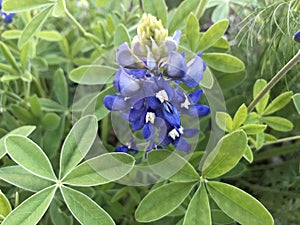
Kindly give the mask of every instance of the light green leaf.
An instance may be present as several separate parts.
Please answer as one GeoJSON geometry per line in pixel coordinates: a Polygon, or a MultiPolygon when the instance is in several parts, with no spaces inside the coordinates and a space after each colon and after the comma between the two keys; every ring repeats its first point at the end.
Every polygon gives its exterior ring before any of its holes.
{"type": "Polygon", "coordinates": [[[269,104],[265,110],[264,109],[263,115],[268,115],[273,113],[281,109],[285,106],[291,101],[293,94],[293,92],[291,91],[287,92],[285,92],[280,95],[277,97],[269,104]]]}
{"type": "Polygon", "coordinates": [[[46,21],[49,16],[53,10],[53,5],[48,7],[43,10],[32,19],[26,26],[18,42],[18,45],[19,49],[22,49],[30,40],[41,28],[46,21]]]}
{"type": "Polygon", "coordinates": [[[214,45],[213,46],[213,47],[218,48],[225,49],[229,49],[230,47],[230,45],[227,39],[223,37],[222,37],[217,41],[216,41],[214,45]]]}
{"type": "Polygon", "coordinates": [[[3,194],[1,190],[0,191],[0,218],[1,216],[5,217],[10,213],[12,209],[9,201],[5,195],[3,194]]]}
{"type": "Polygon", "coordinates": [[[205,68],[207,69],[204,72],[203,77],[199,84],[200,86],[205,88],[210,89],[213,87],[214,83],[214,78],[212,73],[210,69],[209,68],[205,68]]]}
{"type": "Polygon", "coordinates": [[[62,178],[68,174],[85,156],[89,150],[92,145],[97,134],[98,125],[97,120],[95,116],[85,116],[75,123],[71,130],[66,138],[62,148],[60,160],[60,178],[62,178]]]}
{"type": "Polygon", "coordinates": [[[80,223],[84,225],[88,225],[99,224],[99,222],[103,225],[113,225],[115,224],[111,217],[99,206],[92,200],[87,196],[80,192],[64,186],[61,187],[61,192],[67,206],[73,215],[80,223]]]}
{"type": "Polygon", "coordinates": [[[258,124],[248,124],[241,126],[240,129],[244,130],[246,133],[252,135],[250,134],[255,134],[264,132],[264,130],[265,130],[267,126],[266,125],[258,124]]]}
{"type": "Polygon", "coordinates": [[[57,0],[57,2],[53,11],[52,15],[55,17],[62,17],[66,16],[65,9],[66,11],[66,4],[65,0],[57,0]]]}
{"type": "Polygon", "coordinates": [[[207,183],[207,187],[210,194],[213,199],[222,210],[228,215],[238,222],[244,225],[273,225],[274,223],[273,218],[264,206],[257,200],[247,193],[231,185],[215,181],[211,181],[207,183]]]}
{"type": "Polygon", "coordinates": [[[1,179],[13,185],[32,192],[36,192],[41,190],[54,184],[53,183],[53,182],[41,178],[36,176],[21,167],[21,166],[18,165],[14,166],[4,167],[0,168],[0,179],[1,179]]]}
{"type": "Polygon", "coordinates": [[[9,155],[13,160],[31,173],[46,179],[56,180],[56,176],[52,168],[51,164],[49,160],[41,148],[35,143],[29,139],[23,136],[15,135],[9,135],[4,141],[5,146],[6,150],[9,155]]]}
{"type": "Polygon", "coordinates": [[[51,186],[33,195],[29,198],[27,199],[9,214],[5,219],[1,225],[17,225],[15,224],[22,225],[37,224],[38,222],[42,217],[48,208],[54,196],[56,190],[56,186],[51,186]]]}
{"type": "Polygon", "coordinates": [[[253,161],[253,153],[250,147],[249,148],[248,144],[245,150],[245,152],[243,156],[249,163],[252,163],[253,161]]]}
{"type": "Polygon", "coordinates": [[[36,36],[42,39],[47,41],[54,42],[61,41],[62,39],[62,35],[56,31],[41,31],[36,33],[36,36]]]}
{"type": "Polygon", "coordinates": [[[99,7],[107,5],[110,1],[111,0],[96,0],[96,5],[99,7]]]}
{"type": "Polygon", "coordinates": [[[197,50],[198,51],[204,51],[212,46],[223,36],[227,29],[229,24],[229,22],[226,18],[226,20],[222,20],[216,23],[209,28],[202,36],[199,42],[199,44],[197,50]]]}
{"type": "Polygon", "coordinates": [[[293,123],[290,121],[284,118],[275,116],[268,116],[266,117],[262,117],[263,122],[264,122],[273,129],[278,131],[287,132],[292,130],[293,128],[293,123]]]}
{"type": "Polygon", "coordinates": [[[233,119],[233,129],[236,129],[245,122],[246,119],[248,114],[247,108],[245,104],[242,104],[239,108],[235,114],[235,115],[233,119]]]}
{"type": "Polygon", "coordinates": [[[73,82],[81,84],[93,85],[100,84],[105,84],[112,83],[114,75],[114,73],[118,70],[116,69],[111,67],[98,65],[90,65],[88,66],[81,66],[75,69],[70,72],[69,77],[73,82]]]}
{"type": "Polygon", "coordinates": [[[152,151],[149,153],[147,158],[149,167],[154,173],[158,175],[164,179],[168,179],[175,182],[191,182],[199,180],[200,178],[197,172],[190,163],[175,152],[170,152],[166,150],[162,150],[158,151],[152,151]]]}
{"type": "Polygon", "coordinates": [[[259,133],[257,133],[256,136],[256,140],[255,144],[256,150],[259,150],[263,145],[265,141],[265,136],[263,132],[259,133]]]}
{"type": "Polygon", "coordinates": [[[68,96],[68,86],[64,73],[62,69],[58,69],[55,73],[54,80],[54,85],[53,87],[55,95],[57,99],[60,104],[67,108],[68,106],[69,97],[68,96]]]}
{"type": "Polygon", "coordinates": [[[293,98],[294,103],[295,107],[299,114],[300,114],[300,93],[298,93],[294,95],[293,98]]]}
{"type": "Polygon", "coordinates": [[[216,122],[219,127],[223,130],[229,132],[233,130],[233,122],[231,117],[228,113],[222,112],[217,112],[216,115],[216,122]]]}
{"type": "Polygon", "coordinates": [[[207,63],[208,66],[216,70],[227,73],[233,73],[241,71],[245,69],[244,63],[239,59],[231,55],[223,53],[204,53],[202,56],[203,60],[207,63]]]}
{"type": "Polygon", "coordinates": [[[197,20],[196,16],[192,13],[191,12],[187,20],[186,27],[186,37],[191,50],[193,51],[197,51],[197,47],[199,42],[200,34],[199,32],[200,30],[198,19],[197,20]]]}
{"type": "Polygon", "coordinates": [[[41,123],[44,128],[49,131],[51,131],[57,129],[60,124],[61,119],[60,118],[56,113],[46,113],[43,117],[41,123]]]}
{"type": "Polygon", "coordinates": [[[4,140],[7,136],[15,134],[16,135],[20,135],[27,136],[31,134],[36,128],[35,126],[23,126],[21,127],[20,127],[12,131],[4,136],[5,137],[0,138],[0,159],[4,156],[6,152],[4,144],[4,140]]]}
{"type": "Polygon", "coordinates": [[[114,45],[115,47],[119,47],[121,44],[125,42],[130,43],[130,36],[126,28],[123,24],[119,24],[119,25],[116,29],[116,31],[114,37],[114,45]]]}
{"type": "Polygon", "coordinates": [[[185,215],[183,225],[212,225],[211,216],[209,201],[208,197],[204,184],[201,184],[201,185],[196,192],[190,202],[185,215]]]}
{"type": "Polygon", "coordinates": [[[229,2],[225,1],[225,2],[220,3],[214,10],[212,14],[212,21],[215,23],[220,20],[227,19],[229,15],[229,2]]]}
{"type": "Polygon", "coordinates": [[[3,1],[2,6],[3,11],[10,13],[13,12],[13,13],[25,11],[43,7],[46,7],[50,5],[52,5],[56,2],[53,0],[42,0],[44,1],[38,0],[28,0],[24,1],[16,0],[5,0],[7,1],[3,1]]]}
{"type": "MultiPolygon", "coordinates": [[[[262,99],[257,103],[255,107],[258,114],[262,115],[267,105],[269,98],[270,95],[269,90],[262,99]]],[[[267,84],[267,82],[266,81],[262,79],[258,79],[255,83],[254,85],[253,92],[253,98],[255,99],[256,97],[267,84]]]]}
{"type": "Polygon", "coordinates": [[[195,183],[169,183],[155,189],[148,194],[140,203],[135,213],[135,217],[138,222],[149,222],[157,220],[163,217],[171,212],[179,206],[183,202],[190,192],[193,187],[194,187],[195,183]]]}
{"type": "Polygon", "coordinates": [[[179,5],[174,14],[168,21],[169,22],[168,29],[170,34],[173,34],[176,29],[179,29],[180,25],[183,24],[188,17],[189,14],[196,9],[199,2],[198,0],[185,0],[179,5]]]}
{"type": "Polygon", "coordinates": [[[64,184],[76,186],[94,186],[103,184],[111,182],[119,179],[127,175],[132,169],[135,161],[133,157],[128,154],[120,153],[107,153],[94,158],[88,160],[81,164],[75,168],[62,180],[64,184]]]}
{"type": "Polygon", "coordinates": [[[166,0],[150,0],[152,1],[147,0],[143,0],[142,2],[144,11],[154,16],[162,21],[162,25],[165,27],[166,27],[167,19],[167,7],[165,1],[166,0]]]}
{"type": "Polygon", "coordinates": [[[237,165],[237,164],[244,154],[247,143],[247,137],[244,131],[235,131],[225,136],[220,140],[216,146],[209,154],[205,160],[204,165],[203,163],[202,173],[204,177],[213,178],[219,177],[227,172],[237,165]]]}
{"type": "Polygon", "coordinates": [[[0,41],[0,48],[2,52],[4,57],[5,57],[7,61],[14,69],[14,70],[19,71],[19,67],[16,61],[16,60],[9,49],[4,43],[0,41]]]}
{"type": "Polygon", "coordinates": [[[21,35],[22,31],[20,30],[8,30],[4,31],[1,35],[3,38],[8,40],[13,39],[18,39],[21,35]]]}

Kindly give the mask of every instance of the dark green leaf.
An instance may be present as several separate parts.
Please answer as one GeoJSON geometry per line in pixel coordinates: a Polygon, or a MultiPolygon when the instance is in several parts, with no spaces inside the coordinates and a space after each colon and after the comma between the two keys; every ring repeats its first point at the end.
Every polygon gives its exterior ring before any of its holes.
{"type": "Polygon", "coordinates": [[[61,120],[59,116],[55,113],[46,113],[43,117],[41,122],[43,127],[47,130],[53,130],[57,129],[60,123],[60,119],[61,120]]]}

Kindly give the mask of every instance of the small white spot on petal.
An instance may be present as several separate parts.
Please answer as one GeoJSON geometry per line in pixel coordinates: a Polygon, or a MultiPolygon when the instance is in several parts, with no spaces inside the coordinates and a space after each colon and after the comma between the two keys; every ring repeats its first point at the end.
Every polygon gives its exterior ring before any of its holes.
{"type": "Polygon", "coordinates": [[[167,92],[164,90],[160,90],[160,91],[156,93],[156,96],[160,101],[162,103],[169,100],[167,92]]]}
{"type": "Polygon", "coordinates": [[[185,94],[185,102],[183,103],[181,103],[181,108],[184,108],[189,109],[190,104],[191,105],[190,101],[189,101],[187,96],[185,94]]]}
{"type": "Polygon", "coordinates": [[[147,124],[149,122],[153,124],[154,124],[155,117],[155,113],[151,112],[147,112],[145,120],[147,124]]]}
{"type": "Polygon", "coordinates": [[[180,133],[181,134],[185,133],[184,132],[184,128],[181,126],[178,130],[180,133]]]}
{"type": "Polygon", "coordinates": [[[174,127],[174,129],[170,131],[168,135],[174,140],[178,137],[180,136],[180,135],[176,129],[174,127]]]}

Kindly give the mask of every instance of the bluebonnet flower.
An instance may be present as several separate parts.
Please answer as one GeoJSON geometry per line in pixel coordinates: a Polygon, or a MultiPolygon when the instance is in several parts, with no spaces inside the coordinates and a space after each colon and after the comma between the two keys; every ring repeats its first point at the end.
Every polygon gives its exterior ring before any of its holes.
{"type": "MultiPolygon", "coordinates": [[[[144,138],[149,144],[146,151],[148,151],[172,144],[178,149],[185,152],[189,151],[191,146],[184,138],[190,138],[198,134],[198,129],[182,127],[181,116],[186,115],[194,117],[205,116],[210,113],[209,107],[198,103],[202,95],[202,90],[198,89],[189,94],[185,94],[180,87],[180,82],[191,88],[197,88],[200,81],[206,68],[206,64],[202,59],[200,54],[196,55],[192,60],[186,62],[184,55],[177,52],[181,31],[176,31],[172,38],[168,36],[168,31],[162,27],[161,21],[150,15],[144,15],[141,23],[138,27],[138,35],[134,37],[130,47],[127,43],[120,44],[116,56],[116,60],[120,68],[115,74],[113,82],[114,87],[118,94],[113,94],[107,95],[104,99],[104,104],[107,109],[114,111],[120,111],[127,120],[131,123],[131,127],[133,131],[141,130],[144,138]]],[[[126,152],[130,149],[127,145],[121,145],[115,150],[126,152]]]]}
{"type": "Polygon", "coordinates": [[[300,30],[298,30],[294,35],[294,37],[293,37],[296,42],[300,42],[300,30]]]}
{"type": "Polygon", "coordinates": [[[2,17],[4,22],[7,23],[11,23],[13,18],[15,14],[16,13],[6,13],[2,11],[2,0],[0,0],[0,14],[2,17]]]}

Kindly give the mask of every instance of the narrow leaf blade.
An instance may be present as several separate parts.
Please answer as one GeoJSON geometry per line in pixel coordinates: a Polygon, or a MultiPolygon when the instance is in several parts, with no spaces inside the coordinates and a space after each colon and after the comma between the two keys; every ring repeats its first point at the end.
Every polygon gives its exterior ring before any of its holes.
{"type": "Polygon", "coordinates": [[[20,12],[30,10],[42,7],[48,6],[55,3],[55,1],[51,0],[46,0],[40,1],[42,0],[28,0],[24,1],[16,0],[5,0],[7,1],[3,1],[3,5],[2,6],[4,11],[7,12],[11,13],[12,11],[13,13],[20,12]]]}

